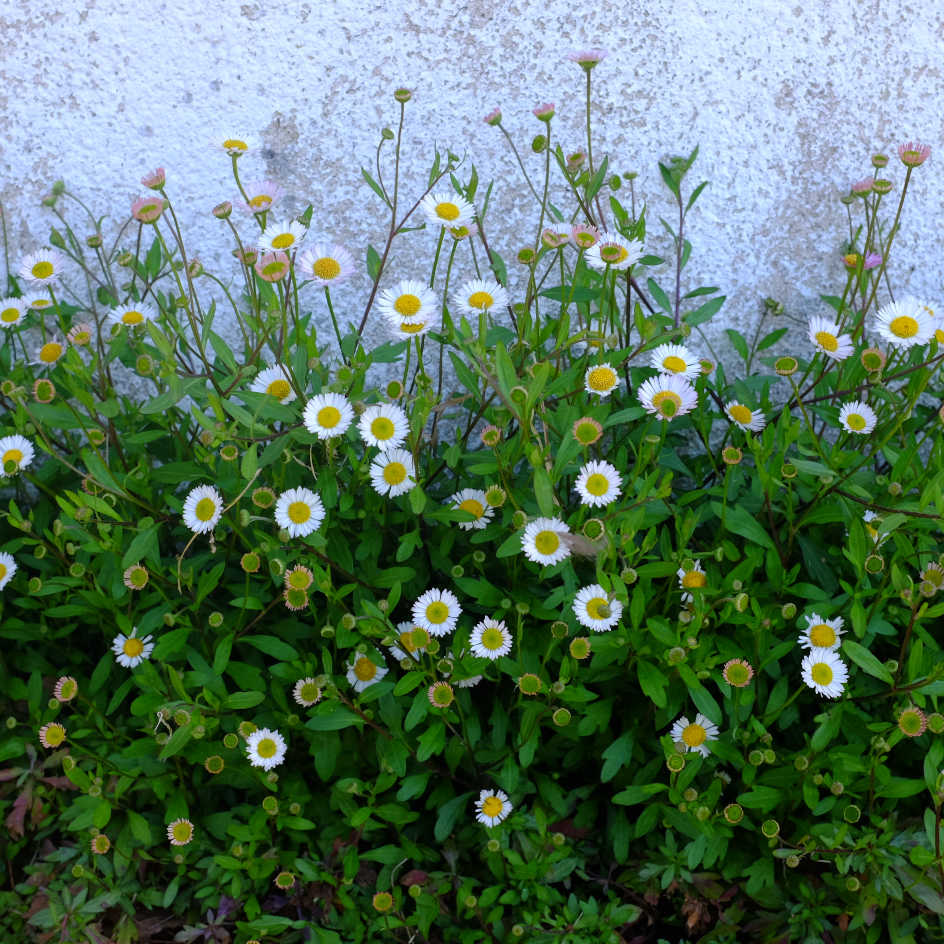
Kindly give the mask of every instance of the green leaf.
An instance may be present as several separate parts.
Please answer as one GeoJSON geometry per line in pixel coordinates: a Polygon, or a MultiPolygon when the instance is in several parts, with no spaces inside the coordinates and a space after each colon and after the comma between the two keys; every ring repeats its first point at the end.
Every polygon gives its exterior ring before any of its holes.
{"type": "Polygon", "coordinates": [[[765,812],[773,809],[780,803],[782,796],[778,789],[766,786],[755,786],[751,791],[738,797],[738,803],[745,808],[756,809],[765,812]]]}
{"type": "Polygon", "coordinates": [[[274,636],[268,635],[255,635],[240,638],[240,643],[247,643],[267,655],[284,662],[292,661],[298,657],[297,651],[291,646],[274,636]]]}
{"type": "Polygon", "coordinates": [[[611,801],[617,804],[627,806],[636,805],[645,802],[658,793],[667,789],[666,785],[661,783],[649,783],[651,784],[637,785],[628,787],[614,796],[611,801]]]}
{"type": "Polygon", "coordinates": [[[451,835],[457,820],[469,798],[473,796],[473,792],[468,792],[459,795],[448,801],[440,807],[434,830],[434,838],[441,843],[451,835]]]}
{"type": "Polygon", "coordinates": [[[720,296],[710,300],[691,312],[685,314],[682,320],[687,324],[693,327],[708,321],[718,312],[726,300],[726,296],[720,296]]]}
{"type": "Polygon", "coordinates": [[[366,170],[362,167],[361,172],[364,179],[375,193],[386,203],[388,203],[387,198],[379,185],[366,170]]]}
{"type": "Polygon", "coordinates": [[[265,697],[265,693],[258,691],[241,691],[230,694],[226,698],[224,704],[226,708],[240,710],[254,707],[262,702],[265,697]]]}
{"type": "Polygon", "coordinates": [[[372,281],[376,281],[379,275],[381,267],[381,258],[379,254],[372,245],[368,245],[366,258],[367,260],[367,268],[369,276],[372,281]]]}
{"type": "Polygon", "coordinates": [[[626,732],[609,746],[602,754],[604,762],[600,776],[601,782],[607,782],[612,779],[620,769],[630,761],[633,751],[633,738],[631,732],[626,732]]]}
{"type": "Polygon", "coordinates": [[[893,684],[894,680],[891,674],[880,660],[862,645],[848,638],[842,645],[842,650],[851,660],[868,674],[888,684],[893,684]]]}
{"type": "Polygon", "coordinates": [[[731,343],[737,352],[745,362],[749,359],[749,354],[747,342],[741,333],[734,329],[729,328],[725,330],[731,343]]]}
{"type": "Polygon", "coordinates": [[[723,511],[721,504],[717,502],[711,502],[711,511],[720,519],[724,512],[724,523],[726,530],[748,539],[752,543],[775,551],[775,546],[769,535],[753,516],[742,505],[730,505],[723,511]]]}

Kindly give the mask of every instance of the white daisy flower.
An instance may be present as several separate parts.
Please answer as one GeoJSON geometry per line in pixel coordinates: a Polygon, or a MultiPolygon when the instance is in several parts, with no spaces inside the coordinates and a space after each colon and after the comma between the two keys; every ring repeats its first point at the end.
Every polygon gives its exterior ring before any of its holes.
{"type": "Polygon", "coordinates": [[[50,310],[53,306],[53,302],[50,296],[44,293],[30,293],[23,296],[22,300],[29,309],[37,311],[50,310]]]}
{"type": "Polygon", "coordinates": [[[325,517],[325,509],[319,496],[307,488],[297,487],[282,493],[277,500],[274,511],[275,520],[279,527],[287,530],[292,538],[308,536],[320,527],[325,517]]]}
{"type": "Polygon", "coordinates": [[[849,432],[864,435],[872,432],[877,422],[877,415],[867,404],[861,401],[853,401],[842,406],[839,415],[839,423],[849,432]]]}
{"type": "Polygon", "coordinates": [[[37,351],[36,359],[30,363],[36,366],[51,368],[63,357],[67,349],[65,343],[57,337],[51,336],[46,342],[41,345],[37,351]]]}
{"type": "Polygon", "coordinates": [[[425,284],[416,280],[401,280],[394,288],[380,293],[377,302],[378,309],[390,323],[401,323],[405,321],[424,321],[435,315],[438,305],[435,293],[425,284]]]}
{"type": "Polygon", "coordinates": [[[453,631],[462,610],[457,598],[450,590],[429,589],[414,602],[412,609],[412,616],[414,623],[434,636],[443,636],[453,631]]]}
{"type": "Polygon", "coordinates": [[[351,684],[356,692],[361,692],[382,679],[389,672],[385,667],[377,665],[367,655],[359,655],[348,665],[346,675],[347,681],[351,684]]]}
{"type": "Polygon", "coordinates": [[[691,569],[679,568],[677,574],[679,581],[679,587],[684,590],[699,589],[703,589],[707,584],[707,577],[700,561],[694,561],[692,565],[691,569]]]}
{"type": "Polygon", "coordinates": [[[6,586],[15,574],[18,568],[14,558],[9,554],[5,552],[0,552],[0,591],[6,586]]]}
{"type": "Polygon", "coordinates": [[[406,414],[398,405],[381,403],[367,407],[358,420],[358,428],[362,438],[368,445],[386,449],[400,446],[405,440],[409,432],[409,423],[406,414]]]}
{"type": "Polygon", "coordinates": [[[522,533],[522,548],[528,560],[547,565],[555,564],[570,556],[571,550],[563,536],[571,534],[568,525],[557,519],[538,517],[527,524],[522,533]]]}
{"type": "Polygon", "coordinates": [[[440,323],[438,317],[429,317],[422,319],[405,319],[393,321],[388,318],[387,320],[393,336],[399,340],[409,340],[423,336],[431,330],[438,329],[440,323]]]}
{"type": "Polygon", "coordinates": [[[732,401],[724,405],[726,416],[737,426],[743,430],[757,432],[761,431],[767,423],[764,414],[760,411],[753,410],[738,401],[732,401]]]}
{"type": "Polygon", "coordinates": [[[456,688],[470,688],[475,686],[483,680],[484,676],[480,675],[476,675],[465,679],[458,679],[453,681],[456,688]]]}
{"type": "Polygon", "coordinates": [[[196,533],[207,533],[213,531],[221,516],[224,505],[222,497],[215,487],[206,485],[194,487],[188,494],[183,505],[183,514],[184,524],[192,531],[196,533]]]}
{"type": "Polygon", "coordinates": [[[875,512],[868,508],[863,514],[862,519],[868,534],[876,547],[879,547],[887,539],[889,535],[880,535],[877,525],[881,523],[881,517],[875,512]]]}
{"type": "Polygon", "coordinates": [[[603,398],[609,396],[618,385],[620,379],[615,369],[610,364],[598,364],[588,368],[585,374],[585,388],[588,393],[596,394],[603,398]]]}
{"type": "Polygon", "coordinates": [[[9,329],[21,323],[24,319],[29,306],[25,299],[16,298],[9,296],[0,300],[0,328],[9,329]]]}
{"type": "Polygon", "coordinates": [[[286,752],[286,743],[283,737],[278,731],[266,728],[261,728],[252,732],[246,740],[247,757],[251,765],[266,770],[270,770],[283,762],[286,752]]]}
{"type": "Polygon", "coordinates": [[[807,616],[807,629],[798,637],[798,643],[807,650],[820,649],[835,651],[839,649],[841,642],[840,638],[844,631],[842,628],[843,620],[840,616],[832,619],[825,619],[815,612],[807,616]]]}
{"type": "Polygon", "coordinates": [[[136,626],[128,636],[119,633],[113,641],[112,650],[120,665],[131,668],[135,667],[143,661],[149,658],[154,648],[153,638],[151,634],[142,638],[136,636],[136,626]]]}
{"type": "Polygon", "coordinates": [[[50,249],[46,249],[26,255],[23,260],[18,275],[25,280],[35,285],[49,284],[57,281],[61,275],[65,260],[60,253],[50,249]]]}
{"type": "Polygon", "coordinates": [[[579,623],[586,627],[598,632],[603,632],[613,628],[619,622],[622,612],[622,603],[618,600],[609,596],[602,586],[595,584],[580,589],[574,599],[573,608],[579,623]]]}
{"type": "Polygon", "coordinates": [[[114,308],[107,313],[108,320],[115,324],[130,326],[138,326],[155,319],[156,315],[155,310],[149,305],[131,302],[127,305],[114,308]]]}
{"type": "Polygon", "coordinates": [[[588,463],[581,468],[574,487],[580,497],[582,504],[590,506],[605,506],[616,500],[621,492],[620,476],[616,468],[608,462],[595,460],[588,463]]]}
{"type": "Polygon", "coordinates": [[[273,223],[268,223],[264,231],[259,235],[257,245],[260,250],[275,252],[279,251],[286,252],[291,252],[298,248],[308,231],[304,225],[296,220],[291,219],[273,223]]]}
{"type": "Polygon", "coordinates": [[[216,149],[221,149],[227,154],[232,157],[239,157],[256,147],[256,142],[254,138],[249,136],[229,136],[224,133],[213,139],[212,143],[212,147],[216,149]]]}
{"type": "Polygon", "coordinates": [[[853,344],[850,336],[838,333],[838,326],[830,319],[822,316],[818,316],[811,319],[809,323],[809,338],[814,347],[828,358],[838,362],[848,357],[853,352],[853,344]]]}
{"type": "Polygon", "coordinates": [[[296,269],[305,279],[309,279],[322,286],[332,286],[348,279],[355,272],[355,262],[353,257],[340,243],[330,247],[317,242],[313,247],[302,253],[296,261],[296,269]]]}
{"type": "Polygon", "coordinates": [[[594,268],[602,270],[608,266],[612,269],[625,270],[640,259],[643,253],[643,243],[638,240],[630,240],[617,233],[609,233],[605,232],[600,234],[599,240],[585,252],[585,257],[587,264],[594,268]]]}
{"type": "Polygon", "coordinates": [[[916,345],[922,345],[928,342],[934,333],[934,323],[924,307],[910,296],[900,301],[888,303],[876,312],[876,330],[885,341],[894,346],[906,349],[916,345]]]}
{"type": "Polygon", "coordinates": [[[246,183],[243,188],[248,201],[240,203],[246,211],[253,214],[269,211],[283,191],[282,187],[278,183],[268,180],[261,181],[246,183]]]}
{"type": "Polygon", "coordinates": [[[397,625],[399,646],[390,646],[390,653],[398,661],[409,659],[415,662],[419,654],[426,650],[430,635],[425,629],[412,622],[402,622],[397,625]]]}
{"type": "Polygon", "coordinates": [[[846,666],[835,651],[828,649],[812,648],[802,660],[801,669],[803,681],[821,695],[830,698],[835,698],[842,694],[845,684],[848,679],[848,671],[846,666]]]}
{"type": "Polygon", "coordinates": [[[494,513],[494,509],[488,505],[486,493],[481,490],[466,488],[454,494],[445,503],[450,506],[468,512],[474,516],[474,520],[458,522],[458,526],[465,530],[480,529],[485,528],[494,513]]]}
{"type": "Polygon", "coordinates": [[[322,698],[322,690],[314,678],[306,677],[296,682],[293,691],[293,696],[296,703],[303,707],[310,707],[316,704],[322,698]]]}
{"type": "Polygon", "coordinates": [[[371,483],[378,493],[393,498],[409,492],[416,485],[416,473],[414,461],[410,451],[398,448],[393,448],[381,452],[372,462],[370,468],[371,483]]]}
{"type": "Polygon", "coordinates": [[[675,744],[683,746],[685,751],[694,751],[704,756],[708,756],[710,752],[706,742],[717,739],[719,732],[717,726],[699,712],[691,724],[685,716],[680,717],[673,725],[670,736],[675,744]]]}
{"type": "Polygon", "coordinates": [[[0,439],[0,478],[15,474],[31,464],[35,454],[32,444],[24,437],[18,434],[14,434],[0,439]]]}
{"type": "Polygon", "coordinates": [[[476,811],[476,820],[480,823],[489,827],[497,826],[509,815],[513,807],[506,794],[500,790],[491,790],[483,789],[475,803],[476,811]]]}
{"type": "Polygon", "coordinates": [[[659,346],[652,350],[649,357],[650,366],[663,374],[669,374],[691,379],[698,375],[701,371],[700,360],[684,346],[676,344],[667,343],[659,346]]]}
{"type": "Polygon", "coordinates": [[[420,206],[429,223],[435,227],[447,227],[454,228],[467,225],[472,222],[475,216],[475,208],[463,197],[453,191],[441,191],[427,194],[420,202],[420,206]]]}
{"type": "Polygon", "coordinates": [[[656,377],[643,381],[637,389],[637,397],[646,411],[667,420],[689,413],[697,406],[698,398],[697,392],[688,380],[681,376],[661,374],[656,377]]]}
{"type": "Polygon", "coordinates": [[[512,647],[512,638],[504,622],[491,619],[482,619],[473,629],[470,638],[470,645],[472,653],[476,656],[493,660],[508,654],[512,647]]]}
{"type": "Polygon", "coordinates": [[[249,386],[250,391],[267,394],[276,397],[282,405],[293,401],[296,397],[296,392],[292,386],[289,374],[284,365],[276,364],[259,371],[249,386]]]}
{"type": "Polygon", "coordinates": [[[509,295],[505,288],[493,279],[473,279],[464,283],[453,295],[452,300],[455,307],[465,315],[476,315],[483,311],[496,311],[506,308],[509,302],[509,295]]]}
{"type": "Polygon", "coordinates": [[[303,422],[308,431],[319,438],[325,440],[342,435],[353,424],[354,412],[349,402],[343,395],[331,392],[316,395],[307,403],[303,412],[303,422]]]}

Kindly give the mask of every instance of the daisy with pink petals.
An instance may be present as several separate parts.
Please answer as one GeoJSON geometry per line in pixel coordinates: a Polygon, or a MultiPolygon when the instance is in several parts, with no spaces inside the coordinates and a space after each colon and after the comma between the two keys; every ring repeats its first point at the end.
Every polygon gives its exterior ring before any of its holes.
{"type": "Polygon", "coordinates": [[[247,183],[244,188],[246,201],[242,205],[249,212],[254,214],[266,212],[271,209],[283,191],[281,185],[269,180],[247,183]]]}
{"type": "Polygon", "coordinates": [[[568,54],[567,58],[571,61],[576,63],[587,72],[591,70],[607,56],[607,51],[601,48],[594,48],[592,49],[575,51],[568,54]]]}
{"type": "Polygon", "coordinates": [[[928,145],[913,141],[909,141],[898,147],[899,160],[908,168],[920,166],[930,157],[931,147],[928,145]]]}

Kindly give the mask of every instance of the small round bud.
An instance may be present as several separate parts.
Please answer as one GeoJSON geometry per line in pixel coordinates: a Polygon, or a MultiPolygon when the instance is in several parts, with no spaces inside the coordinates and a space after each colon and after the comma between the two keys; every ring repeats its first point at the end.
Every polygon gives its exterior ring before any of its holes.
{"type": "Polygon", "coordinates": [[[534,250],[528,247],[525,247],[518,251],[516,258],[518,262],[524,265],[530,265],[535,261],[536,257],[534,250]]]}
{"type": "Polygon", "coordinates": [[[749,763],[753,766],[760,766],[764,761],[764,756],[762,751],[756,749],[749,752],[748,759],[749,763]]]}
{"type": "Polygon", "coordinates": [[[570,722],[572,717],[571,712],[566,708],[561,707],[555,710],[552,715],[552,719],[554,724],[559,727],[567,726],[570,722]]]}
{"type": "Polygon", "coordinates": [[[803,755],[798,755],[794,760],[794,766],[796,770],[801,771],[807,770],[809,767],[809,759],[803,755]]]}
{"type": "Polygon", "coordinates": [[[388,127],[384,127],[381,132],[381,136],[383,140],[394,140],[395,136],[394,132],[388,127]]]}
{"type": "Polygon", "coordinates": [[[861,887],[861,883],[859,879],[854,876],[850,876],[846,878],[845,886],[849,892],[857,892],[861,887]]]}
{"type": "Polygon", "coordinates": [[[532,151],[537,154],[543,153],[547,146],[547,139],[545,135],[539,134],[532,139],[531,146],[532,151]]]}
{"type": "Polygon", "coordinates": [[[830,789],[831,793],[836,796],[842,795],[844,791],[844,784],[840,781],[835,781],[831,784],[830,789]]]}
{"type": "Polygon", "coordinates": [[[683,793],[683,797],[687,803],[692,803],[698,799],[698,791],[692,787],[688,787],[683,793]]]}
{"type": "Polygon", "coordinates": [[[412,97],[412,93],[411,90],[402,87],[394,90],[394,98],[399,103],[404,104],[410,101],[412,97]]]}
{"type": "Polygon", "coordinates": [[[567,624],[561,621],[555,621],[551,627],[552,636],[557,639],[561,639],[566,637],[568,630],[567,624]]]}
{"type": "Polygon", "coordinates": [[[218,611],[214,611],[209,614],[208,623],[212,628],[218,628],[223,624],[224,618],[223,614],[218,611]]]}
{"type": "Polygon", "coordinates": [[[889,159],[887,155],[881,153],[877,153],[871,156],[871,163],[874,168],[884,168],[888,163],[889,159]]]}
{"type": "Polygon", "coordinates": [[[238,745],[238,736],[234,733],[227,733],[223,739],[224,746],[228,749],[235,749],[238,745]]]}
{"type": "Polygon", "coordinates": [[[798,867],[800,863],[800,858],[795,854],[791,854],[785,858],[785,863],[787,867],[793,869],[798,867]]]}
{"type": "Polygon", "coordinates": [[[762,834],[769,839],[776,837],[780,831],[780,825],[775,819],[768,819],[763,822],[761,826],[762,834]]]}
{"type": "Polygon", "coordinates": [[[499,851],[501,847],[499,840],[493,838],[488,840],[487,845],[487,850],[492,853],[495,853],[499,851]]]}
{"type": "Polygon", "coordinates": [[[861,814],[860,808],[854,804],[850,804],[843,812],[843,816],[846,822],[853,823],[857,822],[860,818],[861,814]]]}
{"type": "Polygon", "coordinates": [[[735,824],[739,823],[744,818],[744,809],[737,803],[731,803],[724,807],[724,817],[728,823],[735,824]]]}
{"type": "Polygon", "coordinates": [[[673,773],[680,773],[684,768],[686,764],[684,755],[677,753],[671,754],[666,758],[666,766],[669,771],[673,773]]]}
{"type": "Polygon", "coordinates": [[[797,608],[795,604],[790,601],[782,606],[781,611],[781,615],[784,620],[791,620],[795,618],[797,612],[797,608]]]}

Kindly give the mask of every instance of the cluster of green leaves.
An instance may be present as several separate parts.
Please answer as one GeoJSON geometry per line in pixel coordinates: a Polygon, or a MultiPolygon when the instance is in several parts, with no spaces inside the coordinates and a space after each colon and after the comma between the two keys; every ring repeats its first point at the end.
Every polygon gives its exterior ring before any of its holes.
{"type": "MultiPolygon", "coordinates": [[[[190,264],[167,190],[162,218],[107,247],[97,225],[91,253],[62,213],[51,240],[88,276],[89,298],[59,291],[48,310],[3,333],[0,360],[5,428],[36,445],[36,461],[6,476],[0,548],[19,568],[0,594],[4,712],[0,797],[13,882],[0,896],[7,935],[42,940],[144,940],[171,911],[185,925],[177,940],[457,941],[614,942],[634,933],[714,940],[928,941],[941,930],[944,900],[941,836],[944,667],[936,573],[944,495],[939,342],[898,352],[878,368],[861,359],[774,358],[777,344],[807,350],[806,327],[728,333],[744,371],[731,381],[717,355],[694,381],[699,406],[668,421],[646,411],[636,391],[653,373],[647,353],[664,342],[711,348],[701,329],[725,301],[712,286],[681,292],[691,248],[683,223],[704,185],[682,195],[696,152],[660,168],[679,211],[668,291],[656,279],[666,261],[650,253],[628,269],[596,269],[554,236],[575,220],[644,240],[647,216],[618,198],[621,181],[552,147],[550,120],[534,149],[546,163],[536,239],[517,255],[526,286],[506,312],[483,312],[474,324],[451,308],[447,286],[470,272],[508,284],[506,261],[486,241],[487,197],[437,154],[426,193],[446,177],[479,211],[473,239],[440,233],[428,284],[441,296],[441,325],[422,338],[366,347],[366,328],[396,238],[423,238],[402,207],[399,153],[390,189],[380,173],[364,175],[391,215],[385,248],[366,252],[372,287],[362,320],[320,340],[302,272],[271,284],[256,273],[241,240],[240,291],[190,264]],[[354,430],[324,442],[301,423],[302,404],[320,391],[341,394],[356,406],[394,401],[408,413],[416,486],[393,500],[370,485],[373,455],[354,430]],[[813,614],[844,619],[850,678],[838,700],[826,700],[802,682],[797,637],[813,614]],[[398,661],[393,654],[415,599],[432,587],[454,591],[464,611],[455,632],[398,661]],[[323,527],[293,540],[274,523],[273,498],[295,486],[316,490],[327,512],[323,527]],[[522,527],[540,515],[567,523],[569,557],[546,568],[523,554],[522,527]],[[82,321],[92,325],[91,346],[72,345],[46,375],[16,353],[35,335],[65,334],[82,321]],[[600,509],[579,504],[574,481],[589,460],[607,460],[620,472],[622,496],[600,509]],[[211,534],[192,536],[180,516],[186,493],[200,483],[216,486],[228,506],[211,534]],[[573,599],[594,583],[623,606],[619,624],[599,635],[578,624],[573,599]],[[278,730],[289,744],[286,762],[268,773],[250,764],[244,740],[255,726],[278,730]],[[494,662],[473,655],[469,630],[483,617],[506,622],[513,650],[494,662]],[[836,413],[851,391],[874,402],[880,423],[868,438],[839,432],[836,413]],[[672,742],[672,723],[697,712],[720,730],[705,757],[672,742]],[[481,530],[449,501],[461,488],[490,489],[494,514],[481,530]],[[125,669],[110,650],[115,634],[134,630],[156,643],[149,659],[125,669]],[[265,362],[284,364],[295,392],[289,403],[248,387],[265,362]],[[480,790],[504,790],[514,808],[504,822],[488,829],[474,819],[480,790]],[[110,326],[105,311],[128,300],[153,304],[160,316],[143,327],[110,326]],[[346,678],[351,659],[366,655],[391,671],[359,693],[346,678]],[[584,389],[587,368],[608,363],[623,380],[605,399],[584,389]],[[220,333],[212,292],[224,291],[243,343],[235,351],[220,333]],[[738,430],[725,410],[734,399],[767,416],[762,431],[738,430]],[[565,215],[548,196],[552,160],[573,206],[565,215]],[[192,843],[169,845],[165,827],[183,817],[196,826],[192,843]],[[730,659],[749,661],[754,675],[743,689],[723,678],[730,659]],[[299,679],[314,679],[324,697],[305,708],[291,694],[299,679]],[[286,575],[301,566],[311,574],[302,598],[286,596],[286,575]],[[46,751],[38,734],[51,721],[65,725],[65,744],[46,751]],[[454,684],[454,702],[435,708],[427,691],[438,680],[454,684]],[[74,701],[50,697],[62,675],[78,681],[74,701]],[[600,438],[582,443],[574,425],[589,417],[600,438]],[[904,709],[928,726],[905,736],[904,709]],[[403,379],[379,386],[372,378],[386,366],[403,379]],[[704,573],[683,597],[680,575],[704,573]]],[[[895,232],[882,236],[878,196],[864,199],[868,228],[842,295],[825,297],[860,346],[895,232]],[[879,247],[886,261],[867,271],[860,258],[879,247]]]]}

